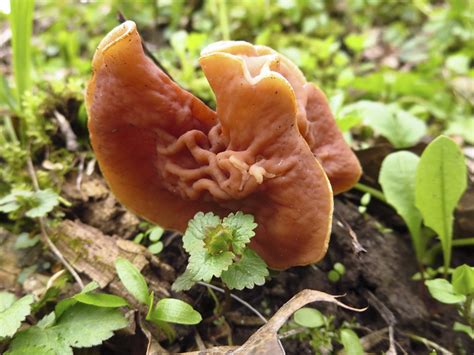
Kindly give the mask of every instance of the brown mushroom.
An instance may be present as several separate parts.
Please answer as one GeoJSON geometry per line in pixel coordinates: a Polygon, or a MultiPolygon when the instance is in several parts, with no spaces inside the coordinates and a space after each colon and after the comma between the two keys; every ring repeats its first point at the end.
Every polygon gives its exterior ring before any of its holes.
{"type": "MultiPolygon", "coordinates": [[[[145,56],[134,22],[128,21],[112,31],[100,44],[93,61],[94,74],[87,91],[87,103],[91,141],[104,176],[119,200],[136,213],[167,228],[183,231],[189,219],[198,211],[213,211],[222,216],[237,210],[253,214],[259,226],[251,245],[270,266],[279,269],[316,262],[325,255],[329,238],[333,205],[331,187],[322,166],[315,157],[321,146],[336,146],[329,138],[322,145],[317,142],[318,134],[308,135],[313,122],[318,122],[318,115],[325,114],[324,107],[327,103],[308,88],[301,74],[291,62],[266,47],[254,47],[244,42],[223,42],[207,48],[199,61],[217,98],[217,115],[194,96],[179,87],[145,56]],[[263,48],[269,55],[245,55],[255,48],[263,48]]],[[[320,161],[331,166],[329,153],[320,161]]]]}
{"type": "Polygon", "coordinates": [[[361,173],[361,168],[357,158],[345,141],[330,110],[326,97],[321,90],[311,83],[308,83],[300,70],[287,58],[267,46],[255,46],[243,41],[222,41],[211,45],[203,50],[203,54],[214,51],[226,52],[241,57],[246,63],[250,72],[256,73],[266,66],[269,70],[277,72],[284,76],[291,85],[295,93],[298,107],[297,119],[300,132],[305,138],[313,153],[321,163],[331,183],[334,194],[348,190],[359,180],[361,173]]]}

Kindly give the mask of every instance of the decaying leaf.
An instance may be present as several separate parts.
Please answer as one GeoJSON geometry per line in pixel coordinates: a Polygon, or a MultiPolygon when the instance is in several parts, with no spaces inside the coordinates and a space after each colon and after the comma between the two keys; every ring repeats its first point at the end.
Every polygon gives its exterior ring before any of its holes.
{"type": "Polygon", "coordinates": [[[270,354],[275,355],[286,354],[278,337],[278,331],[286,322],[292,314],[302,307],[312,302],[328,302],[333,303],[343,308],[358,312],[364,311],[366,308],[360,309],[351,307],[344,304],[337,299],[338,296],[331,295],[319,291],[306,289],[298,293],[280,308],[271,319],[251,336],[242,346],[234,347],[216,347],[208,349],[204,351],[199,351],[183,353],[191,355],[202,354],[246,354],[270,354]]]}

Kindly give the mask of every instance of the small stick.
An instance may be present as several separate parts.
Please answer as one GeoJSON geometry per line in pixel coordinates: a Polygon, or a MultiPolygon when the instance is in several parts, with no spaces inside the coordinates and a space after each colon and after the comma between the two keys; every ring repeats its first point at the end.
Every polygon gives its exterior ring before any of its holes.
{"type": "Polygon", "coordinates": [[[347,222],[340,214],[340,213],[335,210],[334,211],[334,215],[335,215],[337,219],[337,223],[342,227],[346,229],[352,239],[352,245],[355,253],[358,257],[361,253],[366,253],[367,251],[359,242],[356,234],[351,227],[347,222]]]}
{"type": "MultiPolygon", "coordinates": [[[[230,297],[234,299],[243,305],[248,308],[261,319],[264,323],[268,322],[266,318],[256,309],[247,302],[242,299],[234,294],[230,293],[230,297]]],[[[216,286],[203,282],[197,282],[197,284],[199,284],[203,286],[208,287],[212,289],[225,294],[225,290],[216,286]]]]}
{"type": "MultiPolygon", "coordinates": [[[[59,250],[54,244],[49,237],[46,228],[46,223],[44,217],[37,217],[40,226],[41,236],[43,241],[47,244],[49,248],[66,268],[68,270],[79,285],[82,290],[84,285],[80,277],[74,269],[68,262],[64,257],[59,250]]],[[[30,152],[30,148],[28,146],[27,168],[34,187],[35,191],[39,191],[40,189],[39,185],[33,164],[31,158],[30,152]]]]}

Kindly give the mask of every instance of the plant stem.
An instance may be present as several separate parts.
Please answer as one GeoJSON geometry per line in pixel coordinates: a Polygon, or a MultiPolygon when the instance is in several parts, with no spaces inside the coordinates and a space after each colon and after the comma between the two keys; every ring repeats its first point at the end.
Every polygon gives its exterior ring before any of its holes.
{"type": "MultiPolygon", "coordinates": [[[[474,246],[474,237],[469,238],[452,239],[452,247],[467,246],[474,246]]],[[[441,251],[442,247],[441,248],[441,243],[437,243],[432,247],[428,250],[427,255],[431,258],[435,255],[441,251]]]]}
{"type": "Polygon", "coordinates": [[[357,183],[354,187],[356,189],[363,192],[368,193],[381,201],[386,203],[386,200],[384,195],[381,191],[361,183],[357,183]]]}
{"type": "MultiPolygon", "coordinates": [[[[247,302],[242,299],[234,294],[230,293],[230,297],[232,298],[243,305],[249,309],[256,315],[265,323],[269,322],[268,321],[260,312],[247,302]]],[[[221,288],[208,283],[202,282],[200,281],[196,283],[198,284],[207,287],[222,293],[225,293],[224,289],[221,288]]]]}
{"type": "Polygon", "coordinates": [[[13,143],[19,143],[19,141],[16,134],[11,118],[12,117],[6,116],[4,118],[5,124],[5,128],[10,138],[13,143]]]}
{"type": "Polygon", "coordinates": [[[471,295],[468,295],[466,300],[464,304],[463,314],[465,319],[466,319],[468,325],[472,328],[474,328],[474,322],[471,315],[471,309],[473,304],[474,298],[474,294],[469,294],[471,295]]]}
{"type": "Polygon", "coordinates": [[[442,354],[445,355],[450,355],[454,354],[440,345],[430,340],[420,336],[414,334],[408,333],[404,333],[406,336],[415,341],[419,342],[423,344],[429,348],[432,348],[438,351],[442,354]]]}

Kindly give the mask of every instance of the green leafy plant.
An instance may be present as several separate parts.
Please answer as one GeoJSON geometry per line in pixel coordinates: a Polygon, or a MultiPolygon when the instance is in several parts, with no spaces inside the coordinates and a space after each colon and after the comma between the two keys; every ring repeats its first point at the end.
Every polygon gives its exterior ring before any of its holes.
{"type": "Polygon", "coordinates": [[[422,222],[439,236],[443,253],[445,274],[447,273],[451,261],[453,212],[466,188],[467,184],[467,170],[461,150],[452,140],[444,136],[440,136],[429,144],[420,158],[411,152],[401,151],[388,155],[382,163],[379,179],[387,202],[393,206],[406,223],[410,232],[416,255],[420,265],[426,262],[429,232],[422,229],[422,222]]]}
{"type": "Polygon", "coordinates": [[[185,324],[191,325],[199,323],[202,319],[201,315],[185,302],[178,299],[168,298],[160,299],[155,305],[154,300],[154,293],[149,291],[147,283],[145,279],[136,266],[126,259],[118,258],[115,262],[117,273],[122,283],[131,295],[140,303],[148,307],[148,311],[145,319],[159,325],[170,338],[174,338],[174,332],[168,323],[185,324]]]}
{"type": "Polygon", "coordinates": [[[382,187],[387,202],[392,205],[405,222],[409,230],[411,236],[417,259],[421,263],[423,260],[426,249],[426,239],[422,234],[422,223],[423,217],[415,205],[415,188],[416,172],[420,158],[416,154],[406,151],[402,151],[390,154],[384,159],[382,164],[379,177],[379,181],[382,187]]]}
{"type": "Polygon", "coordinates": [[[436,279],[424,281],[432,297],[443,303],[457,305],[461,314],[464,317],[466,324],[455,322],[453,329],[467,333],[474,340],[474,319],[473,315],[474,311],[474,267],[464,264],[454,269],[450,282],[445,279],[436,279]]]}
{"type": "Polygon", "coordinates": [[[269,273],[265,262],[252,250],[246,247],[255,234],[254,230],[257,226],[252,216],[241,212],[233,213],[223,219],[211,213],[205,214],[199,211],[189,223],[183,238],[183,247],[190,255],[187,267],[184,273],[178,277],[172,287],[176,291],[188,290],[198,281],[208,282],[214,277],[220,277],[224,284],[230,289],[252,288],[256,285],[263,285],[269,273]]]}
{"type": "Polygon", "coordinates": [[[328,273],[328,279],[332,282],[338,282],[342,277],[344,275],[346,270],[344,265],[342,263],[338,262],[336,262],[333,266],[333,267],[328,273]]]}
{"type": "Polygon", "coordinates": [[[347,354],[360,355],[365,354],[358,336],[351,328],[350,324],[344,323],[339,329],[335,326],[333,316],[326,317],[319,310],[308,307],[303,307],[295,312],[293,316],[293,320],[289,322],[288,328],[293,329],[299,326],[307,329],[298,335],[299,340],[309,340],[310,344],[316,353],[325,353],[334,351],[333,343],[341,344],[347,354]]]}
{"type": "Polygon", "coordinates": [[[415,203],[422,215],[425,224],[436,232],[440,239],[443,252],[445,273],[447,273],[451,260],[453,218],[453,212],[457,205],[467,186],[467,169],[462,152],[455,142],[444,136],[440,136],[430,143],[421,156],[416,175],[415,203]]]}
{"type": "Polygon", "coordinates": [[[42,217],[46,215],[54,209],[59,203],[59,195],[49,188],[45,190],[40,190],[35,192],[27,190],[13,190],[7,195],[0,199],[0,212],[18,215],[24,212],[24,215],[31,218],[42,217]]]}
{"type": "Polygon", "coordinates": [[[7,340],[11,338],[10,346],[6,354],[14,355],[19,354],[49,354],[53,353],[72,354],[72,347],[78,348],[98,345],[112,336],[114,331],[127,326],[128,322],[123,315],[117,308],[128,305],[125,300],[117,296],[92,292],[99,286],[94,282],[85,287],[80,293],[59,302],[56,306],[54,311],[47,314],[34,325],[30,325],[25,322],[26,317],[36,312],[43,307],[53,294],[57,296],[53,287],[48,288],[44,296],[35,302],[33,295],[27,295],[18,300],[13,294],[6,292],[0,292],[0,340],[7,340]]]}
{"type": "Polygon", "coordinates": [[[397,148],[405,148],[415,145],[426,133],[426,124],[412,113],[402,109],[399,105],[395,104],[388,105],[383,103],[364,100],[345,106],[340,113],[341,121],[346,116],[352,116],[356,115],[362,117],[364,124],[372,128],[376,134],[382,135],[386,138],[397,148]]]}
{"type": "Polygon", "coordinates": [[[148,239],[150,243],[148,249],[151,253],[155,254],[159,254],[163,249],[163,244],[160,240],[163,235],[165,231],[162,227],[158,226],[153,226],[145,231],[140,233],[135,236],[134,241],[136,243],[142,243],[144,239],[148,239]]]}

